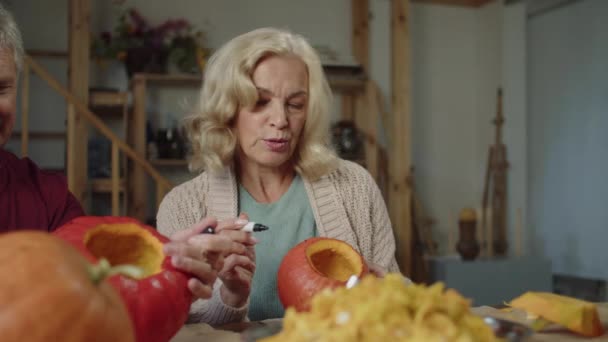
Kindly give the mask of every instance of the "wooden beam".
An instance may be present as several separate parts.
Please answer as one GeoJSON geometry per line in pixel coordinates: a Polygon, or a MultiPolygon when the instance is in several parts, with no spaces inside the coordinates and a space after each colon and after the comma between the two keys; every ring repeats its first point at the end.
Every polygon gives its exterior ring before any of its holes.
{"type": "Polygon", "coordinates": [[[368,0],[351,0],[352,20],[352,48],[355,59],[363,68],[365,72],[369,73],[369,4],[368,0]]]}
{"type": "MultiPolygon", "coordinates": [[[[90,32],[90,0],[69,0],[69,25],[68,29],[69,39],[68,83],[70,92],[83,103],[88,105],[90,32]]],[[[89,127],[85,119],[78,114],[74,105],[68,103],[67,122],[67,173],[69,189],[81,203],[85,209],[88,208],[87,197],[87,161],[88,131],[89,127]]]]}
{"type": "Polygon", "coordinates": [[[456,6],[473,7],[481,7],[495,0],[412,0],[412,2],[417,3],[435,4],[444,5],[456,6]]]}
{"type": "Polygon", "coordinates": [[[389,149],[389,185],[388,202],[389,212],[395,232],[397,247],[397,260],[403,273],[409,276],[412,270],[412,229],[411,222],[410,189],[407,182],[411,163],[410,144],[410,61],[409,46],[410,42],[409,29],[409,0],[391,0],[391,84],[392,94],[391,98],[392,108],[391,140],[389,149]]]}
{"type": "MultiPolygon", "coordinates": [[[[351,0],[352,28],[352,34],[351,38],[352,48],[352,52],[355,59],[361,66],[366,74],[368,74],[369,66],[369,4],[368,0],[351,0]]],[[[342,118],[348,120],[353,120],[357,128],[362,130],[366,123],[365,113],[361,113],[358,107],[366,105],[360,100],[364,97],[365,89],[360,93],[351,96],[347,94],[342,94],[342,118]]]]}
{"type": "Polygon", "coordinates": [[[168,190],[162,185],[162,184],[158,183],[156,185],[156,208],[159,208],[163,198],[164,198],[168,190]]]}
{"type": "Polygon", "coordinates": [[[62,59],[67,58],[69,57],[67,51],[51,50],[43,50],[31,49],[27,49],[26,52],[29,56],[36,57],[60,58],[62,59]]]}
{"type": "Polygon", "coordinates": [[[355,121],[355,115],[354,111],[355,107],[355,99],[354,95],[347,93],[341,95],[341,120],[355,121]]]}
{"type": "MultiPolygon", "coordinates": [[[[378,161],[377,154],[378,150],[377,127],[377,115],[375,106],[371,107],[373,99],[370,96],[372,82],[368,81],[363,92],[357,94],[354,100],[355,104],[351,111],[354,111],[354,118],[355,125],[364,135],[365,166],[377,183],[378,181],[378,161]]],[[[364,73],[369,74],[370,53],[369,48],[369,0],[351,0],[352,22],[352,49],[356,61],[362,66],[364,73]]],[[[343,118],[345,101],[343,96],[343,118]]]]}
{"type": "Polygon", "coordinates": [[[119,198],[120,190],[120,168],[119,164],[120,160],[119,148],[116,143],[112,143],[111,162],[111,187],[112,189],[111,194],[111,198],[112,216],[119,216],[120,212],[119,210],[120,196],[119,198]]]}
{"type": "MultiPolygon", "coordinates": [[[[64,140],[66,137],[66,133],[57,131],[28,131],[27,136],[28,141],[36,139],[57,140],[64,140]]],[[[26,134],[22,131],[13,131],[11,137],[16,139],[20,138],[23,140],[26,134]]]]}
{"type": "MultiPolygon", "coordinates": [[[[112,193],[114,185],[112,177],[107,178],[94,178],[90,180],[90,185],[92,193],[112,193]]],[[[118,182],[118,189],[119,193],[124,193],[126,188],[126,182],[124,178],[120,178],[118,182]]]]}
{"type": "Polygon", "coordinates": [[[367,83],[365,94],[359,97],[358,100],[356,115],[357,120],[363,123],[359,128],[364,134],[365,165],[368,171],[377,183],[379,183],[379,174],[378,170],[379,162],[378,157],[379,147],[377,133],[379,110],[377,95],[374,87],[374,83],[370,81],[367,83]]]}
{"type": "MultiPolygon", "coordinates": [[[[130,118],[131,120],[127,126],[130,132],[129,137],[133,139],[130,143],[137,154],[143,159],[147,159],[146,152],[146,141],[145,136],[146,114],[145,110],[146,96],[146,78],[136,75],[132,78],[131,83],[133,98],[133,114],[130,118]]],[[[143,169],[137,165],[133,165],[129,168],[128,185],[129,189],[128,208],[128,215],[142,221],[146,221],[147,205],[148,200],[147,193],[147,180],[143,169]]]]}

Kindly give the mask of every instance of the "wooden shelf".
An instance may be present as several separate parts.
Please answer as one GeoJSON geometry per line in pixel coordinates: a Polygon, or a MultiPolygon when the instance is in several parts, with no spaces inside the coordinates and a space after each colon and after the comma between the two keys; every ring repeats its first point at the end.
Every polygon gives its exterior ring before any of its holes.
{"type": "MultiPolygon", "coordinates": [[[[112,193],[112,185],[111,178],[96,178],[91,180],[91,191],[97,193],[112,193]]],[[[119,182],[119,191],[124,192],[126,188],[126,182],[124,178],[121,178],[119,182]]]]}
{"type": "Polygon", "coordinates": [[[202,79],[202,75],[178,74],[165,74],[143,73],[136,73],[133,77],[133,81],[137,82],[140,81],[146,82],[152,85],[167,86],[174,86],[197,87],[201,85],[202,79]]]}
{"type": "MultiPolygon", "coordinates": [[[[115,106],[97,105],[99,106],[89,106],[90,110],[95,114],[100,117],[123,117],[125,114],[125,110],[123,107],[115,106]]],[[[130,106],[126,109],[127,115],[132,112],[132,107],[130,106]]]]}
{"type": "MultiPolygon", "coordinates": [[[[341,93],[353,93],[363,91],[367,78],[361,68],[357,67],[353,67],[325,66],[324,68],[329,84],[333,91],[341,93]]],[[[145,82],[151,85],[182,87],[200,87],[202,80],[202,75],[186,74],[165,74],[143,73],[136,73],[133,77],[132,82],[145,82]]]]}
{"type": "MultiPolygon", "coordinates": [[[[65,139],[66,137],[66,132],[41,131],[30,131],[28,135],[30,139],[65,139]]],[[[20,139],[22,135],[22,131],[14,131],[11,136],[12,139],[20,139]]]]}
{"type": "Polygon", "coordinates": [[[473,7],[480,7],[492,1],[490,0],[412,0],[412,2],[420,3],[444,5],[456,6],[473,7]]]}
{"type": "Polygon", "coordinates": [[[111,91],[93,90],[89,92],[89,105],[94,106],[115,106],[122,107],[128,104],[129,98],[129,93],[125,92],[115,91],[111,91]]]}
{"type": "Polygon", "coordinates": [[[29,56],[36,57],[45,57],[58,58],[62,58],[67,59],[68,55],[68,51],[60,50],[43,50],[31,49],[27,49],[26,52],[29,56]]]}
{"type": "Polygon", "coordinates": [[[156,166],[186,166],[188,165],[188,161],[184,159],[152,159],[148,161],[153,165],[156,166]]]}
{"type": "Polygon", "coordinates": [[[132,111],[132,107],[129,106],[129,92],[124,92],[108,90],[103,90],[91,89],[89,93],[89,106],[92,112],[99,116],[120,117],[127,115],[132,111]]]}

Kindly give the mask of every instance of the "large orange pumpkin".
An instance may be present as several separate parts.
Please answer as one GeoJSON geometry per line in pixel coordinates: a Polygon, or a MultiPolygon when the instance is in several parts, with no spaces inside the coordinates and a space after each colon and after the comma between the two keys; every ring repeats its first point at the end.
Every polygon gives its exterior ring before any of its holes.
{"type": "Polygon", "coordinates": [[[293,307],[298,311],[308,311],[310,307],[310,301],[314,295],[323,289],[328,288],[342,287],[353,274],[361,278],[369,273],[367,265],[363,257],[351,246],[345,242],[335,239],[318,237],[305,240],[289,251],[280,264],[277,279],[277,285],[280,300],[285,308],[293,307]]]}
{"type": "Polygon", "coordinates": [[[142,342],[166,342],[182,327],[187,318],[192,298],[190,291],[187,287],[188,275],[176,269],[171,265],[170,258],[163,253],[162,246],[169,240],[154,229],[130,218],[122,217],[81,217],[70,222],[53,233],[72,244],[89,260],[95,261],[103,257],[113,265],[122,264],[131,264],[139,267],[144,271],[139,280],[119,275],[109,278],[109,282],[118,290],[127,306],[134,325],[137,341],[142,342]]]}
{"type": "Polygon", "coordinates": [[[134,334],[127,310],[120,297],[110,285],[101,279],[93,279],[90,272],[92,267],[75,249],[62,240],[47,233],[23,230],[23,231],[0,234],[0,340],[4,342],[43,342],[51,341],[74,342],[86,341],[93,342],[134,342],[134,334]]]}

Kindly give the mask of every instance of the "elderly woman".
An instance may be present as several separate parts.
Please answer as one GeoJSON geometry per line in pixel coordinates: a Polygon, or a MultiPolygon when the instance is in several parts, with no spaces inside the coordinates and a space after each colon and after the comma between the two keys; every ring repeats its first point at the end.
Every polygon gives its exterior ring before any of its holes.
{"type": "MultiPolygon", "coordinates": [[[[215,284],[204,284],[213,287],[212,299],[194,303],[191,310],[191,318],[215,325],[243,319],[248,313],[251,321],[283,316],[283,309],[277,295],[276,276],[280,262],[287,251],[303,240],[316,236],[330,237],[345,241],[358,250],[378,273],[398,270],[394,255],[395,245],[390,221],[379,189],[367,171],[357,164],[337,158],[329,145],[329,109],[331,93],[318,56],[303,36],[281,30],[265,28],[246,33],[231,40],[213,55],[207,65],[198,109],[188,124],[193,150],[191,167],[204,171],[195,178],[173,189],[162,201],[157,217],[158,230],[170,236],[206,217],[219,219],[220,234],[231,234],[249,220],[269,225],[270,231],[257,233],[246,254],[233,254],[227,257],[215,284]]],[[[191,248],[190,253],[174,254],[174,259],[186,259],[185,271],[209,257],[191,248]]]]}
{"type": "Polygon", "coordinates": [[[84,214],[82,208],[76,199],[70,192],[64,177],[58,174],[41,170],[28,158],[21,159],[3,148],[10,138],[15,121],[18,78],[23,62],[24,49],[20,32],[11,14],[0,3],[0,209],[0,233],[20,229],[35,229],[49,231],[53,230],[74,218],[84,214]]]}

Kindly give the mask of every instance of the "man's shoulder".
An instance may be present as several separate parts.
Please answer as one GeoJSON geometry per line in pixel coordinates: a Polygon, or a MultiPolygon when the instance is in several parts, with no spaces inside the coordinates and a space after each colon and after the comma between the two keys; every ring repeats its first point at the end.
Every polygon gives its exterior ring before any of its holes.
{"type": "Polygon", "coordinates": [[[16,227],[25,226],[48,230],[52,230],[62,223],[69,219],[83,214],[82,208],[69,191],[64,174],[56,172],[43,170],[34,162],[28,158],[19,158],[10,152],[2,150],[1,155],[2,167],[6,169],[4,174],[8,177],[9,186],[5,195],[15,197],[18,203],[10,219],[16,227]],[[32,211],[39,211],[46,212],[46,215],[28,215],[32,211]]]}
{"type": "Polygon", "coordinates": [[[13,181],[29,183],[53,183],[64,184],[67,186],[64,175],[55,171],[43,170],[33,161],[27,157],[21,158],[18,157],[9,151],[3,150],[0,149],[0,153],[1,167],[5,168],[8,170],[13,181]]]}
{"type": "Polygon", "coordinates": [[[10,171],[10,173],[20,177],[24,176],[27,177],[31,169],[35,171],[39,170],[36,164],[28,158],[20,158],[11,152],[0,148],[0,167],[4,168],[10,171]]]}

